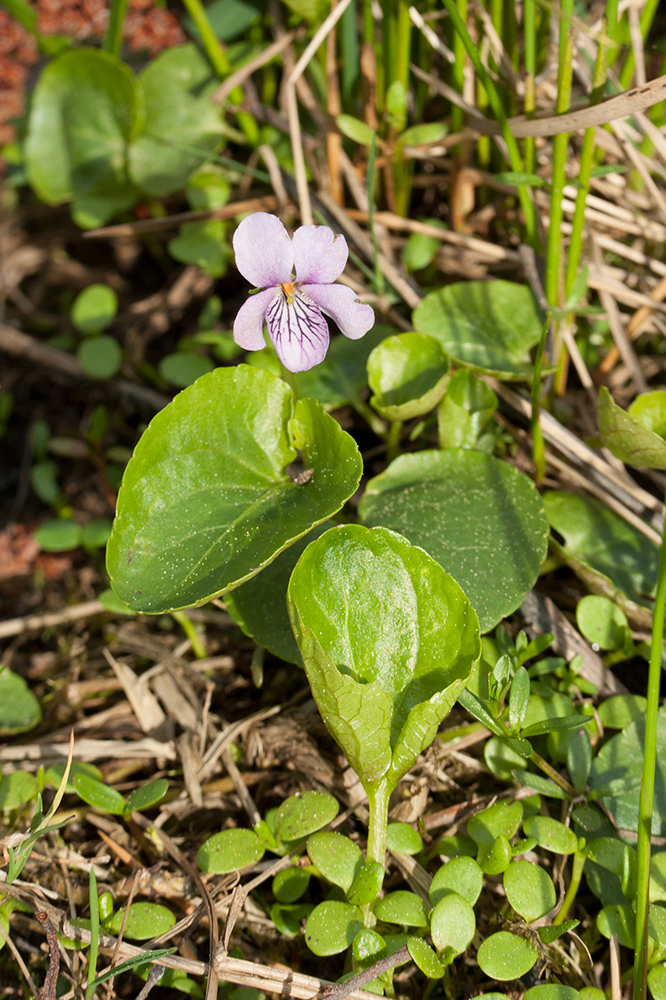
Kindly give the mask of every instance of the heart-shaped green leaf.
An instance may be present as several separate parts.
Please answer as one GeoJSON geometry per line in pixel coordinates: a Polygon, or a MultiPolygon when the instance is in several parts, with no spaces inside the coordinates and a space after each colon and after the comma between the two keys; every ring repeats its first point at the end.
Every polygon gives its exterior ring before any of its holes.
{"type": "Polygon", "coordinates": [[[548,528],[540,496],[529,479],[506,463],[478,452],[459,449],[448,449],[400,456],[385,472],[370,481],[359,507],[360,519],[368,526],[382,525],[397,531],[427,551],[463,588],[478,615],[482,632],[486,632],[517,607],[534,584],[547,549],[548,528]]]}
{"type": "Polygon", "coordinates": [[[107,549],[107,566],[116,594],[134,609],[151,613],[196,605],[249,579],[291,543],[338,510],[356,489],[363,464],[354,440],[312,400],[300,400],[293,411],[291,392],[279,378],[244,365],[213,371],[182,392],[155,417],[139,443],[124,475],[112,534],[107,549]],[[291,479],[286,468],[295,458],[300,449],[307,470],[302,478],[291,479]]]}
{"type": "Polygon", "coordinates": [[[615,403],[606,387],[602,387],[599,395],[597,415],[600,435],[604,443],[616,457],[629,464],[645,468],[666,469],[666,441],[662,433],[666,430],[666,391],[660,390],[640,395],[626,412],[615,403]]]}
{"type": "Polygon", "coordinates": [[[380,415],[393,421],[405,421],[430,412],[438,403],[445,392],[448,379],[448,359],[439,341],[427,335],[413,332],[407,332],[388,337],[372,351],[368,359],[368,381],[373,394],[371,403],[380,415]]]}
{"type": "Polygon", "coordinates": [[[455,363],[508,380],[531,378],[534,371],[528,352],[540,341],[543,323],[529,287],[502,280],[488,281],[470,281],[455,283],[426,295],[413,314],[414,329],[433,336],[441,342],[447,354],[455,363]]]}

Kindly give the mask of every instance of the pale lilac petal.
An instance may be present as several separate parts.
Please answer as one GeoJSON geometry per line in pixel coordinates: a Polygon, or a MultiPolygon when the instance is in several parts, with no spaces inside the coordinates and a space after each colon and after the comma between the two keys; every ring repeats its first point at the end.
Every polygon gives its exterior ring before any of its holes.
{"type": "Polygon", "coordinates": [[[375,314],[371,306],[359,302],[354,291],[349,287],[338,284],[308,284],[300,286],[300,290],[316,303],[327,315],[331,316],[343,334],[350,339],[360,339],[372,328],[375,322],[375,314]]]}
{"type": "Polygon", "coordinates": [[[318,307],[308,298],[296,290],[290,303],[282,290],[266,312],[266,322],[270,336],[280,360],[287,369],[293,372],[305,371],[320,363],[324,359],[328,346],[330,337],[327,323],[318,307]]]}
{"type": "Polygon", "coordinates": [[[345,238],[340,234],[335,235],[331,229],[325,226],[306,225],[299,228],[294,234],[293,243],[296,278],[299,282],[306,282],[316,284],[327,284],[336,280],[345,268],[348,257],[348,248],[345,238]]]}
{"type": "Polygon", "coordinates": [[[266,345],[263,330],[264,317],[273,299],[283,295],[281,289],[268,288],[249,297],[239,310],[234,321],[233,332],[234,340],[240,347],[251,351],[263,349],[266,345]]]}
{"type": "Polygon", "coordinates": [[[265,213],[254,213],[241,221],[234,234],[233,245],[237,267],[240,272],[255,288],[266,288],[291,281],[294,262],[294,253],[292,241],[280,220],[275,216],[265,213]]]}

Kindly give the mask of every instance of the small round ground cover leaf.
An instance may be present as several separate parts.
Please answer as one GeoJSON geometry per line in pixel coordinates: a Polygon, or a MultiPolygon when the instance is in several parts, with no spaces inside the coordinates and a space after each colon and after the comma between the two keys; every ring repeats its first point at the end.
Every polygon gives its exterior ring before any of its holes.
{"type": "Polygon", "coordinates": [[[479,846],[491,847],[500,835],[510,839],[514,836],[519,827],[524,815],[522,803],[518,801],[500,801],[470,817],[467,824],[468,834],[479,846]]]}
{"type": "Polygon", "coordinates": [[[333,336],[326,357],[322,363],[305,372],[295,374],[295,384],[299,398],[310,397],[318,400],[328,409],[334,409],[349,403],[355,403],[366,384],[366,372],[367,360],[372,350],[385,338],[395,333],[395,328],[378,323],[360,340],[351,340],[343,336],[333,336]]]}
{"type": "Polygon", "coordinates": [[[546,514],[551,527],[564,538],[564,546],[557,544],[557,550],[575,573],[589,585],[596,577],[606,590],[617,588],[633,602],[644,605],[649,604],[645,597],[653,594],[656,586],[659,549],[652,541],[599,501],[559,491],[545,493],[543,498],[546,514]]]}
{"type": "Polygon", "coordinates": [[[201,846],[197,855],[197,864],[201,870],[215,874],[224,874],[237,871],[250,866],[262,859],[266,848],[253,831],[246,829],[228,829],[220,832],[207,839],[201,846]]]}
{"type": "Polygon", "coordinates": [[[351,886],[363,863],[363,856],[359,847],[347,837],[334,831],[322,831],[314,834],[308,838],[307,849],[310,859],[324,877],[347,892],[351,886]]]}
{"type": "Polygon", "coordinates": [[[507,931],[501,931],[486,938],[478,949],[477,960],[480,968],[487,976],[500,981],[507,981],[519,978],[527,973],[535,964],[539,956],[538,948],[525,938],[519,937],[507,931]]]}
{"type": "Polygon", "coordinates": [[[272,891],[278,901],[283,904],[295,903],[307,891],[311,876],[309,872],[292,866],[277,873],[272,882],[272,891]]]}
{"type": "Polygon", "coordinates": [[[654,1000],[666,1000],[666,963],[661,963],[654,966],[649,970],[647,978],[648,986],[651,994],[654,1000]]]}
{"type": "Polygon", "coordinates": [[[78,547],[82,540],[82,527],[72,520],[54,519],[40,526],[35,535],[36,539],[43,551],[56,552],[67,551],[78,547]]]}
{"type": "Polygon", "coordinates": [[[557,897],[554,884],[548,872],[537,864],[524,860],[518,860],[511,863],[502,876],[504,887],[509,902],[515,911],[528,922],[541,918],[551,911],[556,905],[557,897]]]}
{"type": "Polygon", "coordinates": [[[341,901],[325,901],[317,906],[308,917],[305,930],[305,939],[308,946],[313,953],[321,957],[337,954],[345,950],[363,927],[363,918],[361,910],[357,907],[341,901]]]}
{"type": "Polygon", "coordinates": [[[421,836],[410,824],[403,822],[396,822],[394,823],[389,823],[387,829],[387,849],[398,854],[416,855],[423,850],[423,842],[421,836]]]}
{"type": "Polygon", "coordinates": [[[580,1000],[580,995],[577,989],[561,984],[553,983],[541,984],[528,989],[525,994],[523,1000],[580,1000]]]}
{"type": "MultiPolygon", "coordinates": [[[[140,901],[130,904],[128,917],[124,927],[124,936],[131,940],[149,940],[167,932],[176,924],[176,916],[164,905],[148,902],[140,901]]],[[[124,910],[120,908],[104,926],[105,931],[114,935],[119,935],[125,915],[124,910]]]]}
{"type": "Polygon", "coordinates": [[[95,518],[82,527],[81,542],[83,546],[93,549],[103,548],[106,544],[110,535],[112,523],[108,518],[95,518]]]}
{"type": "Polygon", "coordinates": [[[288,904],[278,903],[272,906],[270,910],[270,918],[273,922],[279,934],[292,938],[300,936],[303,922],[313,910],[313,904],[303,903],[288,904]]]}
{"type": "MultiPolygon", "coordinates": [[[[645,725],[642,717],[610,739],[593,760],[589,781],[590,788],[601,796],[601,802],[609,812],[617,828],[634,832],[638,830],[638,816],[639,794],[643,762],[643,752],[645,725]]],[[[662,706],[658,714],[656,741],[656,769],[652,823],[653,836],[666,836],[666,707],[662,706]]]]}
{"type": "Polygon", "coordinates": [[[527,286],[501,280],[489,281],[471,281],[455,283],[425,296],[413,314],[413,322],[416,330],[439,339],[449,357],[456,363],[470,367],[474,370],[508,380],[531,378],[534,371],[528,352],[539,342],[543,324],[535,300],[527,286]]]}
{"type": "Polygon", "coordinates": [[[128,144],[140,132],[143,125],[143,96],[133,73],[117,58],[109,53],[89,48],[79,48],[64,53],[49,63],[41,75],[32,97],[25,148],[25,159],[30,183],[42,200],[49,204],[57,204],[72,198],[78,199],[95,198],[106,206],[101,218],[109,218],[113,213],[131,205],[137,194],[126,178],[126,159],[128,144]]]}
{"type": "Polygon", "coordinates": [[[527,770],[527,760],[519,754],[503,739],[497,736],[493,736],[484,743],[484,760],[492,774],[504,781],[511,781],[513,770],[527,770]]]}
{"type": "Polygon", "coordinates": [[[435,905],[430,917],[430,931],[434,946],[439,951],[451,956],[462,954],[470,944],[474,936],[476,928],[476,922],[474,912],[469,902],[464,898],[455,892],[450,892],[435,905]]]}
{"type": "Polygon", "coordinates": [[[420,970],[430,979],[439,979],[443,977],[445,969],[436,954],[423,938],[410,936],[407,942],[407,947],[412,958],[420,970]]]}
{"type": "Polygon", "coordinates": [[[184,388],[194,383],[197,379],[213,370],[216,366],[208,357],[189,351],[179,351],[162,358],[159,364],[159,372],[167,381],[180,388],[184,388]]]}
{"type": "Polygon", "coordinates": [[[505,835],[499,835],[490,846],[481,845],[478,852],[477,859],[479,865],[484,873],[490,875],[498,875],[505,871],[511,862],[513,855],[512,845],[505,835]]]}
{"type": "Polygon", "coordinates": [[[39,701],[29,688],[25,679],[8,668],[0,665],[0,734],[7,735],[28,731],[36,727],[42,719],[42,713],[39,701]]]}
{"type": "Polygon", "coordinates": [[[280,378],[246,365],[216,369],[182,392],[151,421],[124,473],[114,525],[107,549],[107,567],[115,593],[135,610],[156,613],[199,604],[249,579],[286,547],[337,511],[356,490],[362,469],[361,456],[353,439],[313,400],[299,400],[294,409],[291,392],[280,378]],[[295,460],[300,449],[306,470],[312,470],[306,482],[291,479],[286,467],[295,460]]]}
{"type": "Polygon", "coordinates": [[[599,717],[604,727],[614,729],[624,729],[632,723],[644,717],[647,705],[647,700],[643,695],[625,694],[619,694],[604,700],[598,707],[599,717]]]}
{"type": "Polygon", "coordinates": [[[474,906],[480,895],[483,884],[483,873],[477,861],[473,857],[462,857],[452,858],[436,872],[431,883],[429,891],[430,900],[433,906],[451,892],[455,892],[467,900],[470,905],[474,906]]]}
{"type": "Polygon", "coordinates": [[[82,333],[97,333],[103,330],[112,322],[116,315],[118,307],[118,300],[116,292],[110,286],[100,283],[94,283],[83,290],[76,298],[72,307],[71,318],[75,327],[82,333]]]}
{"type": "Polygon", "coordinates": [[[297,562],[308,544],[335,525],[333,521],[326,521],[316,526],[306,535],[292,544],[258,574],[225,596],[227,610],[234,620],[256,643],[287,662],[302,665],[302,661],[289,619],[287,607],[287,590],[290,577],[297,562]]]}
{"type": "Polygon", "coordinates": [[[608,939],[612,938],[613,934],[617,934],[618,940],[620,945],[633,949],[635,940],[635,914],[629,905],[622,905],[612,904],[604,907],[597,915],[596,924],[601,934],[608,939]]]}
{"type": "Polygon", "coordinates": [[[349,902],[359,906],[363,906],[372,903],[378,896],[382,888],[385,872],[383,865],[378,862],[370,860],[364,863],[360,868],[346,896],[349,902]]]}
{"type": "Polygon", "coordinates": [[[292,574],[288,594],[290,616],[316,703],[327,726],[364,784],[386,779],[392,788],[434,738],[441,723],[465,685],[480,651],[477,617],[459,586],[431,557],[396,533],[380,528],[370,530],[355,524],[335,527],[308,546],[292,574]]]}
{"type": "Polygon", "coordinates": [[[374,913],[378,920],[389,923],[413,927],[428,927],[428,909],[422,898],[416,894],[406,890],[399,890],[388,894],[381,899],[374,908],[374,913]]]}
{"type": "Polygon", "coordinates": [[[118,791],[85,773],[77,773],[73,779],[74,788],[81,799],[95,808],[113,815],[122,815],[126,808],[126,803],[124,798],[118,791]]]}
{"type": "Polygon", "coordinates": [[[587,594],[579,601],[576,607],[576,624],[583,635],[596,649],[611,650],[621,648],[624,642],[628,622],[625,614],[617,605],[608,598],[599,595],[587,594]]]}
{"type": "Polygon", "coordinates": [[[129,155],[129,171],[133,182],[147,194],[158,197],[169,194],[183,187],[194,170],[222,146],[221,112],[209,99],[218,82],[209,62],[195,44],[171,47],[150,61],[139,77],[145,104],[145,126],[139,138],[132,144],[129,155]]]}
{"type": "Polygon", "coordinates": [[[360,519],[368,526],[382,525],[397,531],[427,551],[460,585],[476,610],[482,632],[486,632],[517,608],[536,580],[547,550],[548,528],[541,499],[530,479],[501,460],[471,450],[447,449],[400,456],[386,471],[370,481],[359,507],[360,519]]]}
{"type": "Polygon", "coordinates": [[[161,801],[168,790],[168,783],[167,779],[162,778],[151,781],[140,787],[133,790],[127,800],[126,808],[128,812],[137,811],[141,811],[149,808],[161,801]]]}
{"type": "Polygon", "coordinates": [[[666,850],[651,854],[651,871],[650,878],[649,897],[651,902],[662,901],[666,901],[666,850]]]}
{"type": "Polygon", "coordinates": [[[439,341],[425,334],[407,332],[388,337],[372,351],[368,359],[368,382],[373,394],[370,402],[380,415],[392,421],[404,421],[428,413],[437,405],[444,394],[448,378],[448,359],[439,341]]]}
{"type": "Polygon", "coordinates": [[[76,356],[83,369],[90,377],[102,379],[110,378],[116,374],[121,368],[123,357],[122,351],[116,340],[112,336],[103,335],[86,339],[78,347],[76,356]]]}
{"type": "Polygon", "coordinates": [[[579,840],[573,830],[559,821],[547,816],[531,816],[523,822],[523,831],[527,837],[533,837],[539,846],[553,853],[566,855],[576,852],[579,840]]]}
{"type": "Polygon", "coordinates": [[[26,771],[16,770],[3,774],[0,780],[0,810],[8,810],[17,809],[37,796],[37,781],[36,776],[26,771]]]}
{"type": "Polygon", "coordinates": [[[662,390],[641,395],[634,402],[627,413],[615,403],[606,387],[602,387],[599,394],[597,417],[600,435],[603,442],[615,456],[628,464],[643,468],[666,469],[666,441],[660,432],[666,428],[666,391],[662,390]]]}
{"type": "Polygon", "coordinates": [[[284,843],[295,841],[306,837],[330,823],[336,816],[339,810],[339,803],[335,797],[326,792],[310,790],[296,793],[285,800],[276,812],[274,820],[274,834],[284,843]]]}
{"type": "MultiPolygon", "coordinates": [[[[80,762],[72,761],[69,771],[65,791],[70,794],[76,791],[73,782],[75,775],[81,773],[86,774],[98,780],[102,780],[102,772],[95,766],[86,762],[80,762]]],[[[60,787],[65,772],[66,766],[65,762],[60,762],[48,768],[45,775],[45,783],[57,789],[60,787]]]]}

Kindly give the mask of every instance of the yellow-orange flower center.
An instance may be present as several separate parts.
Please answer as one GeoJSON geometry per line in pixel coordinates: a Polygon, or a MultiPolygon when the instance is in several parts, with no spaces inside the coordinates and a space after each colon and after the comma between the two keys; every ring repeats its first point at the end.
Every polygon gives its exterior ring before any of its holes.
{"type": "Polygon", "coordinates": [[[287,298],[290,303],[293,299],[294,282],[289,282],[287,283],[282,283],[281,287],[287,298]]]}

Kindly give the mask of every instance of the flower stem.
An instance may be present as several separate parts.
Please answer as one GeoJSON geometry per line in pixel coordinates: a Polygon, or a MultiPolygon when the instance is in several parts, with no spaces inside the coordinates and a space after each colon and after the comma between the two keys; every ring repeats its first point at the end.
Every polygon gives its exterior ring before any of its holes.
{"type": "Polygon", "coordinates": [[[664,627],[664,615],[666,595],[666,522],[663,530],[654,609],[645,719],[644,756],[639,803],[637,856],[635,967],[633,994],[634,1000],[645,1000],[647,983],[648,925],[652,819],[655,779],[657,730],[661,671],[661,657],[664,627]]]}
{"type": "Polygon", "coordinates": [[[299,398],[296,386],[294,374],[280,362],[281,376],[283,380],[290,388],[292,392],[294,405],[299,398]]]}
{"type": "Polygon", "coordinates": [[[400,453],[400,440],[402,428],[402,421],[391,421],[386,438],[387,444],[387,460],[390,464],[400,453]]]}
{"type": "Polygon", "coordinates": [[[108,24],[102,47],[106,51],[116,56],[120,55],[122,43],[122,30],[128,6],[128,0],[111,0],[111,4],[109,14],[108,24]]]}
{"type": "Polygon", "coordinates": [[[553,925],[560,925],[565,920],[576,897],[580,885],[586,858],[584,852],[576,851],[573,857],[573,862],[571,878],[570,882],[560,909],[553,920],[553,925]]]}

